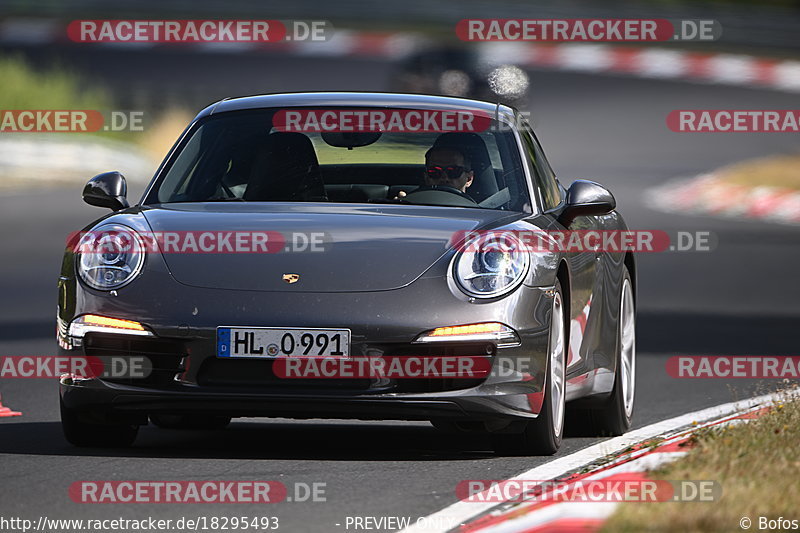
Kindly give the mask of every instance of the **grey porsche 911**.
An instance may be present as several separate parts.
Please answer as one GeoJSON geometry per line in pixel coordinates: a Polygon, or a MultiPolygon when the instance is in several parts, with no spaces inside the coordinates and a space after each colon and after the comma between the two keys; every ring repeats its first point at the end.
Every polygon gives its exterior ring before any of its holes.
{"type": "Polygon", "coordinates": [[[577,180],[566,190],[555,176],[531,127],[517,111],[504,105],[458,98],[382,93],[296,93],[225,99],[202,110],[184,131],[135,205],[128,205],[125,178],[115,171],[91,178],[82,192],[86,203],[112,210],[69,238],[59,280],[57,331],[59,344],[69,356],[138,363],[139,372],[61,375],[60,387],[61,420],[66,439],[75,446],[130,446],[140,426],[152,423],[161,428],[223,428],[235,417],[427,420],[442,430],[487,433],[498,455],[554,454],[561,444],[566,418],[587,434],[620,435],[629,429],[634,406],[636,266],[632,251],[548,246],[559,232],[628,232],[611,193],[596,182],[577,180]]]}

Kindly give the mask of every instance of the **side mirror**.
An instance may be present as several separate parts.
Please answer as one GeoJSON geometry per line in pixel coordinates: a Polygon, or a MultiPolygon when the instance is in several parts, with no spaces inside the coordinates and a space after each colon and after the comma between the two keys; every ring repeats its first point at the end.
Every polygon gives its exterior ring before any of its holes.
{"type": "Polygon", "coordinates": [[[604,215],[613,211],[617,205],[614,197],[610,191],[598,183],[586,180],[577,180],[568,188],[566,199],[566,204],[562,212],[559,217],[559,221],[567,227],[577,216],[596,215],[604,215]]]}
{"type": "Polygon", "coordinates": [[[127,187],[125,179],[123,175],[117,171],[113,171],[100,174],[92,178],[85,186],[82,193],[83,200],[90,205],[109,208],[116,211],[129,207],[129,204],[126,198],[127,191],[127,187]]]}

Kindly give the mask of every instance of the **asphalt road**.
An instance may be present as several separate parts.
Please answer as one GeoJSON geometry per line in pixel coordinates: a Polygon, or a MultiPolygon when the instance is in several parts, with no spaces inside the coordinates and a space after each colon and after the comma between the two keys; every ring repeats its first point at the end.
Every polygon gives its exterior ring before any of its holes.
{"type": "MultiPolygon", "coordinates": [[[[199,516],[278,516],[282,532],[343,532],[346,516],[424,516],[456,501],[455,484],[466,479],[501,479],[529,469],[551,458],[499,458],[492,455],[486,441],[472,436],[446,436],[423,423],[238,420],[225,432],[182,432],[143,428],[135,448],[124,451],[81,450],[69,447],[60,435],[56,382],[41,380],[7,380],[0,383],[3,403],[25,413],[23,417],[0,419],[0,515],[5,517],[126,518],[199,516]],[[76,480],[278,480],[291,487],[294,483],[326,483],[326,502],[286,502],[267,507],[190,505],[79,505],[69,499],[67,489],[76,480]]],[[[642,202],[643,191],[672,177],[692,175],[744,158],[796,149],[796,139],[787,134],[676,134],[667,130],[664,119],[669,110],[684,108],[796,108],[796,96],[768,91],[541,71],[532,73],[534,124],[555,169],[566,184],[576,177],[598,180],[612,189],[631,228],[715,232],[718,244],[713,252],[642,254],[639,258],[639,347],[636,427],[768,389],[774,384],[715,380],[677,380],[665,375],[665,358],[678,354],[797,354],[800,285],[796,280],[800,232],[796,228],[772,224],[669,215],[649,210],[642,202]]],[[[1,355],[44,355],[54,353],[55,286],[64,236],[104,212],[81,203],[78,186],[73,190],[44,191],[0,197],[0,345],[1,355]]],[[[266,90],[339,89],[387,89],[390,66],[382,61],[227,56],[205,62],[205,69],[229,69],[214,76],[214,92],[227,82],[227,94],[258,92],[246,72],[258,72],[270,82],[266,90]]],[[[154,73],[198,79],[198,65],[184,66],[178,54],[150,63],[154,73]]],[[[134,74],[145,60],[138,52],[118,52],[115,76],[126,75],[119,65],[130,65],[134,74]]],[[[580,449],[600,439],[567,438],[558,456],[580,449]]]]}

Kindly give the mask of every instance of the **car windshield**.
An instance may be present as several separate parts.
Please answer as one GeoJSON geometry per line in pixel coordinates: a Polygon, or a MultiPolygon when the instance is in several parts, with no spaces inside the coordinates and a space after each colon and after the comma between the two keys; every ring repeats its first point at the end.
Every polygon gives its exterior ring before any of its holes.
{"type": "MultiPolygon", "coordinates": [[[[412,120],[382,128],[382,132],[364,131],[319,131],[307,122],[296,122],[298,129],[287,128],[287,110],[260,109],[222,113],[204,118],[195,125],[168,162],[145,203],[208,202],[292,202],[387,203],[479,208],[529,212],[531,208],[526,179],[512,128],[487,114],[481,127],[466,131],[453,131],[429,121],[424,131],[405,131],[401,125],[420,125],[412,120]]],[[[307,119],[308,108],[292,108],[300,113],[307,119]]],[[[334,108],[340,115],[350,108],[334,108]]],[[[360,108],[389,113],[382,108],[360,108]]]]}

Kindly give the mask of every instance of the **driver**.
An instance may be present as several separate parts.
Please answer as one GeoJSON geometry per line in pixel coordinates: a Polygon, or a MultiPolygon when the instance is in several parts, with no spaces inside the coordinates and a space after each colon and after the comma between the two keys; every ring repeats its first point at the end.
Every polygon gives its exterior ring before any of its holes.
{"type": "MultiPolygon", "coordinates": [[[[434,146],[425,153],[425,165],[424,186],[428,187],[437,186],[448,186],[454,188],[463,193],[473,183],[474,175],[469,157],[457,147],[446,146],[434,146]]],[[[407,193],[401,190],[394,200],[404,198],[407,193]]]]}
{"type": "Polygon", "coordinates": [[[425,159],[425,186],[450,186],[464,193],[474,180],[474,174],[471,168],[471,163],[467,155],[456,147],[433,147],[426,152],[425,159]]]}

